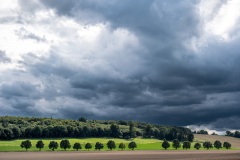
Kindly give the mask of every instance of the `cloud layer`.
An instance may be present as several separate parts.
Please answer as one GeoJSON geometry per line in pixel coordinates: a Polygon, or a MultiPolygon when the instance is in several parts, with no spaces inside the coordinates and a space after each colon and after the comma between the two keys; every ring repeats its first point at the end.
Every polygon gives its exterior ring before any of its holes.
{"type": "Polygon", "coordinates": [[[91,119],[115,119],[138,120],[162,124],[187,126],[186,125],[204,125],[216,130],[231,129],[238,129],[240,125],[236,122],[240,117],[239,99],[240,95],[240,66],[239,41],[240,13],[237,9],[240,5],[239,1],[195,1],[183,0],[177,2],[173,0],[166,1],[144,0],[129,1],[125,0],[115,0],[111,1],[103,0],[72,0],[59,2],[58,0],[25,1],[21,0],[6,1],[0,8],[0,72],[0,99],[1,115],[48,116],[75,119],[83,115],[91,119]]]}

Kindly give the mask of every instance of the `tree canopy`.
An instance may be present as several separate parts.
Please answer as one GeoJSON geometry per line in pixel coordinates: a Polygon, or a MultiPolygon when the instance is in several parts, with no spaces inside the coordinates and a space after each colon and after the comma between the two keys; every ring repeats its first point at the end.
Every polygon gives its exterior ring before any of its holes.
{"type": "Polygon", "coordinates": [[[100,150],[104,148],[104,145],[102,143],[98,142],[96,142],[95,147],[96,150],[100,150]]]}
{"type": "Polygon", "coordinates": [[[32,145],[32,144],[30,140],[24,140],[26,141],[22,141],[20,145],[21,147],[26,149],[26,151],[33,146],[32,145]]]}
{"type": "Polygon", "coordinates": [[[162,146],[165,150],[170,147],[170,145],[168,141],[167,140],[164,140],[163,144],[162,142],[162,146]]]}
{"type": "Polygon", "coordinates": [[[135,142],[131,142],[128,144],[128,148],[134,150],[136,147],[137,149],[137,144],[135,142]]]}
{"type": "Polygon", "coordinates": [[[42,148],[44,148],[44,144],[42,140],[39,140],[36,144],[36,148],[37,148],[41,151],[42,148]]]}
{"type": "Polygon", "coordinates": [[[181,147],[180,141],[178,139],[174,139],[172,145],[173,148],[177,149],[181,147]]]}
{"type": "Polygon", "coordinates": [[[107,143],[107,147],[111,150],[116,148],[116,145],[114,141],[113,140],[109,140],[107,143]]]}
{"type": "Polygon", "coordinates": [[[126,146],[125,145],[125,144],[121,142],[119,145],[119,148],[122,150],[124,150],[126,146]]]}
{"type": "Polygon", "coordinates": [[[85,149],[90,150],[92,148],[92,144],[90,143],[86,143],[85,145],[85,149]]]}
{"type": "Polygon", "coordinates": [[[217,139],[214,143],[214,147],[219,150],[221,147],[222,149],[222,143],[218,140],[217,139]]]}
{"type": "Polygon", "coordinates": [[[187,141],[184,141],[183,144],[183,149],[190,149],[191,147],[191,142],[187,141]]]}
{"type": "Polygon", "coordinates": [[[58,148],[58,142],[52,141],[50,141],[49,146],[48,145],[49,149],[51,149],[53,151],[58,148]]]}
{"type": "Polygon", "coordinates": [[[213,148],[212,143],[208,141],[207,141],[203,143],[203,147],[208,150],[211,148],[213,148]]]}
{"type": "Polygon", "coordinates": [[[63,148],[66,152],[67,147],[69,150],[71,148],[71,144],[70,144],[69,140],[62,140],[60,143],[60,148],[63,148]]]}
{"type": "Polygon", "coordinates": [[[75,144],[74,142],[73,149],[76,149],[78,151],[80,149],[82,149],[82,147],[80,143],[76,142],[75,144]]]}

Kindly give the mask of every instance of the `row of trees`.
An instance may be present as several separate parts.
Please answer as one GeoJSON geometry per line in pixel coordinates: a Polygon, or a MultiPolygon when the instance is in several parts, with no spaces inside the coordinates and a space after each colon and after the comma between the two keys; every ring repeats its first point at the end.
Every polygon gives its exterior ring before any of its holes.
{"type": "MultiPolygon", "coordinates": [[[[203,147],[208,150],[211,148],[213,148],[213,146],[217,149],[223,148],[222,147],[222,143],[220,141],[216,140],[213,145],[211,142],[207,141],[203,143],[203,147]]],[[[174,139],[172,143],[172,147],[176,149],[180,148],[181,146],[181,144],[179,140],[178,139],[174,139]]],[[[190,149],[191,147],[191,142],[187,141],[184,141],[182,145],[182,148],[185,149],[190,149]]],[[[162,142],[162,146],[164,149],[168,149],[170,147],[170,143],[166,140],[164,140],[163,144],[162,142]]],[[[231,144],[228,142],[224,142],[223,145],[224,148],[229,149],[231,148],[231,144]]],[[[194,148],[198,150],[202,147],[201,143],[198,143],[198,142],[194,144],[194,148]]]]}
{"type": "Polygon", "coordinates": [[[226,134],[224,135],[232,137],[240,138],[240,131],[237,131],[237,130],[233,132],[229,131],[226,131],[226,134]]]}
{"type": "Polygon", "coordinates": [[[170,140],[177,139],[180,141],[192,141],[194,137],[191,131],[187,128],[181,127],[177,127],[163,126],[145,123],[140,122],[126,121],[99,121],[93,120],[89,121],[83,117],[79,118],[79,120],[67,120],[47,118],[41,118],[17,117],[5,116],[0,118],[0,140],[8,140],[22,138],[56,138],[69,137],[74,138],[101,137],[105,137],[122,138],[127,139],[134,138],[138,136],[152,138],[156,138],[161,140],[165,139],[170,140]]]}
{"type": "MultiPolygon", "coordinates": [[[[62,140],[60,143],[60,148],[64,149],[66,152],[66,150],[71,148],[71,144],[70,144],[69,140],[62,140]]],[[[32,144],[30,140],[26,140],[21,142],[20,147],[25,148],[27,152],[27,150],[32,147],[32,144]]],[[[59,146],[58,142],[54,141],[50,141],[49,146],[48,144],[49,149],[51,149],[53,151],[59,147],[59,146]]],[[[109,140],[107,143],[107,148],[111,150],[112,150],[116,148],[116,144],[113,140],[109,140]]],[[[36,144],[36,148],[38,148],[40,152],[43,147],[44,149],[44,145],[45,145],[42,140],[39,140],[36,144]]],[[[96,142],[95,147],[96,150],[100,150],[104,148],[104,144],[99,142],[96,142]]],[[[82,149],[82,145],[80,143],[76,142],[75,144],[74,142],[73,149],[77,150],[82,149]]],[[[135,142],[131,142],[128,144],[128,148],[134,150],[136,147],[137,149],[137,144],[135,142]]],[[[88,150],[92,149],[92,147],[93,147],[91,143],[86,143],[84,147],[88,150]]],[[[120,143],[118,147],[119,149],[124,150],[125,148],[126,147],[124,143],[120,143]]]]}
{"type": "MultiPolygon", "coordinates": [[[[228,142],[224,142],[222,147],[222,143],[220,141],[216,140],[213,145],[211,142],[207,141],[203,143],[203,148],[207,149],[208,150],[214,147],[217,149],[219,149],[223,147],[227,149],[229,149],[231,148],[231,144],[228,142]]],[[[62,140],[60,143],[60,148],[64,149],[66,152],[66,149],[70,149],[71,147],[69,140],[62,140]]],[[[20,144],[21,147],[26,149],[26,151],[33,146],[30,140],[25,140],[27,141],[22,141],[21,146],[20,144]]],[[[59,146],[58,142],[54,141],[50,141],[48,147],[53,151],[59,147],[59,146]]],[[[172,147],[176,149],[181,148],[181,143],[178,139],[174,139],[172,143],[172,147]]],[[[115,149],[116,148],[116,144],[113,140],[109,140],[107,143],[107,148],[111,150],[115,149]]],[[[185,149],[190,149],[191,147],[191,142],[187,141],[184,141],[182,144],[182,148],[185,149]]],[[[39,140],[36,144],[36,148],[37,148],[41,151],[42,148],[44,148],[44,144],[45,145],[42,140],[39,140]]],[[[96,150],[100,150],[104,148],[104,144],[99,142],[96,142],[95,144],[95,148],[96,150]]],[[[164,140],[162,144],[162,147],[166,150],[170,147],[170,143],[166,140],[164,140]]],[[[77,150],[82,149],[82,145],[79,143],[77,142],[73,144],[73,149],[77,150]]],[[[135,142],[131,142],[128,144],[128,148],[134,150],[136,147],[137,149],[137,144],[135,142]]],[[[198,143],[198,142],[194,144],[194,148],[198,150],[202,147],[201,143],[198,143]]],[[[85,147],[85,149],[89,150],[93,147],[91,143],[86,143],[84,147],[85,147]]],[[[120,143],[118,147],[119,149],[124,150],[126,146],[125,145],[124,143],[120,143]]]]}

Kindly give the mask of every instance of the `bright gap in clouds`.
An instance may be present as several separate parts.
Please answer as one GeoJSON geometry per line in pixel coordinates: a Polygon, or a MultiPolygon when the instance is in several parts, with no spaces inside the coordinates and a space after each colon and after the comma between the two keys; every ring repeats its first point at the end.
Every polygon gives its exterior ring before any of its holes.
{"type": "Polygon", "coordinates": [[[221,38],[219,39],[228,40],[230,37],[230,33],[240,19],[240,1],[238,0],[231,0],[224,3],[221,2],[223,1],[201,1],[199,5],[199,9],[200,15],[203,20],[204,26],[204,31],[209,35],[219,36],[221,38]]]}

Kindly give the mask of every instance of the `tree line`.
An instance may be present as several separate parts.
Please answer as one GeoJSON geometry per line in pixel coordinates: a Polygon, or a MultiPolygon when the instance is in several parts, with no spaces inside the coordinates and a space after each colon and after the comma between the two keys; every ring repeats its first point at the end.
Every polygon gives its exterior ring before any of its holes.
{"type": "MultiPolygon", "coordinates": [[[[66,152],[66,150],[71,148],[71,144],[70,144],[69,140],[65,139],[66,140],[61,140],[60,144],[60,148],[64,149],[66,152]]],[[[20,145],[21,148],[25,148],[26,150],[26,151],[32,147],[32,144],[30,140],[24,140],[26,141],[22,141],[20,145]]],[[[53,151],[59,148],[59,146],[58,142],[54,141],[50,141],[48,145],[48,148],[53,151]]],[[[113,140],[109,140],[106,145],[108,146],[106,147],[110,150],[116,149],[116,144],[113,140]]],[[[39,149],[40,152],[44,147],[45,145],[43,141],[42,140],[38,140],[35,146],[35,147],[39,149]]],[[[96,142],[95,145],[95,150],[99,150],[99,151],[104,148],[104,144],[99,142],[96,142]]],[[[76,142],[75,142],[73,146],[73,149],[77,150],[77,151],[82,149],[82,145],[80,143],[76,142]]],[[[129,149],[134,150],[136,147],[137,149],[137,144],[133,141],[129,143],[128,146],[129,149]]],[[[90,143],[86,143],[84,146],[88,151],[93,148],[92,144],[90,143]]],[[[119,149],[123,150],[127,147],[126,146],[124,143],[120,143],[118,147],[119,149]]]]}
{"type": "Polygon", "coordinates": [[[240,138],[240,131],[237,131],[237,130],[233,132],[229,131],[226,131],[226,134],[224,135],[237,138],[240,138]]]}
{"type": "MultiPolygon", "coordinates": [[[[227,149],[227,150],[231,148],[231,144],[228,142],[224,142],[222,146],[222,143],[218,140],[216,140],[213,145],[211,142],[207,141],[203,143],[203,148],[208,150],[213,148],[214,146],[217,149],[219,149],[223,147],[227,149]]],[[[174,139],[172,142],[172,147],[176,149],[181,148],[182,145],[183,150],[184,149],[190,149],[191,147],[191,142],[189,141],[185,141],[181,144],[181,143],[178,139],[174,139]]],[[[170,143],[166,140],[164,140],[162,144],[162,146],[165,150],[169,148],[170,147],[170,143]]],[[[194,148],[198,150],[202,147],[201,143],[198,142],[194,144],[194,148]]]]}
{"type": "MultiPolygon", "coordinates": [[[[224,142],[222,146],[222,143],[218,140],[216,140],[213,145],[211,142],[207,141],[203,143],[203,148],[208,150],[213,148],[214,147],[219,150],[221,148],[226,148],[227,150],[231,148],[231,144],[228,142],[224,142]]],[[[181,143],[178,139],[174,139],[172,142],[172,147],[176,149],[181,148],[186,149],[186,150],[191,148],[191,142],[189,141],[184,141],[181,145],[181,143]]],[[[66,150],[71,148],[71,144],[70,144],[69,140],[65,139],[66,140],[61,140],[60,144],[60,148],[64,149],[66,152],[66,150]]],[[[32,144],[30,140],[26,140],[21,142],[20,147],[25,148],[27,152],[27,150],[32,147],[32,144]]],[[[53,151],[56,149],[58,149],[59,145],[58,142],[54,141],[50,141],[47,147],[53,151]]],[[[109,140],[106,145],[108,146],[106,147],[110,150],[116,149],[116,144],[113,140],[109,140]]],[[[40,152],[41,150],[42,149],[43,149],[45,144],[44,144],[42,140],[38,140],[36,144],[36,148],[38,148],[40,152]]],[[[99,150],[99,151],[104,148],[104,144],[99,142],[96,142],[95,145],[95,150],[99,150]]],[[[162,146],[166,151],[170,146],[170,144],[165,138],[162,144],[162,146]]],[[[137,144],[133,141],[128,144],[128,148],[132,150],[134,150],[136,147],[137,149],[137,144]]],[[[80,143],[76,142],[73,146],[73,149],[77,150],[77,151],[82,149],[82,145],[80,143]]],[[[84,146],[88,151],[93,148],[92,144],[90,143],[86,143],[84,146]]],[[[194,144],[194,148],[198,150],[202,147],[201,143],[198,142],[194,144]]],[[[126,147],[124,143],[120,143],[118,147],[119,149],[124,150],[126,147]]]]}
{"type": "Polygon", "coordinates": [[[128,139],[138,137],[156,138],[162,140],[164,139],[169,140],[177,139],[180,141],[193,141],[194,136],[190,129],[182,127],[169,126],[165,126],[133,121],[111,121],[91,120],[81,117],[77,120],[70,120],[47,118],[25,117],[4,116],[0,118],[0,140],[8,140],[22,138],[60,138],[64,137],[75,138],[103,137],[121,138],[128,139]]]}

